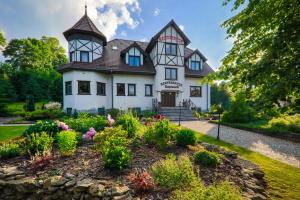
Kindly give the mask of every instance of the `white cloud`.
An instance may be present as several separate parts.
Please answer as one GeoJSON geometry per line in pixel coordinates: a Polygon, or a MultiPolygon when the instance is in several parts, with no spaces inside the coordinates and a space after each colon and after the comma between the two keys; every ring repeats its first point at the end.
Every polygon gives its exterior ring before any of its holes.
{"type": "Polygon", "coordinates": [[[140,42],[147,42],[149,40],[147,38],[144,38],[140,39],[140,42]]]}
{"type": "Polygon", "coordinates": [[[159,8],[155,8],[154,12],[153,13],[154,16],[158,16],[160,13],[160,9],[159,8]]]}
{"type": "Polygon", "coordinates": [[[184,26],[183,25],[179,25],[179,27],[183,32],[184,30],[184,26]]]}

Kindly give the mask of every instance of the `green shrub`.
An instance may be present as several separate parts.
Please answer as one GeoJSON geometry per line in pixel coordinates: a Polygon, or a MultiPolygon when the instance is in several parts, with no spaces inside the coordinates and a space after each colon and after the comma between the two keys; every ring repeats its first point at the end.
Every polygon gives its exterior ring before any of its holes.
{"type": "Polygon", "coordinates": [[[64,156],[68,156],[73,155],[76,150],[76,146],[78,142],[77,139],[77,134],[75,131],[69,130],[67,131],[63,131],[57,134],[57,141],[59,149],[60,154],[64,156]]]}
{"type": "Polygon", "coordinates": [[[9,158],[14,157],[20,155],[20,148],[19,144],[13,143],[9,143],[5,144],[2,144],[0,147],[0,158],[9,158]]]}
{"type": "Polygon", "coordinates": [[[28,95],[26,98],[26,104],[24,106],[25,110],[31,112],[35,110],[35,104],[34,97],[32,95],[28,95]]]}
{"type": "Polygon", "coordinates": [[[102,155],[105,166],[106,167],[110,169],[121,170],[129,166],[130,160],[131,160],[131,156],[129,152],[125,146],[111,146],[111,143],[106,143],[102,151],[102,155]]]}
{"type": "Polygon", "coordinates": [[[166,189],[172,189],[179,188],[184,186],[188,186],[197,179],[197,177],[194,172],[193,164],[192,163],[187,155],[180,155],[177,161],[175,157],[169,157],[158,161],[151,166],[151,174],[154,178],[154,182],[160,186],[166,189]]]}
{"type": "Polygon", "coordinates": [[[142,112],[142,116],[146,118],[151,118],[155,115],[157,114],[153,111],[149,110],[145,110],[143,111],[142,112]]]}
{"type": "Polygon", "coordinates": [[[157,146],[161,149],[163,149],[167,147],[168,143],[172,141],[175,137],[178,131],[176,127],[177,126],[172,124],[167,120],[159,120],[153,127],[149,127],[146,131],[144,137],[145,137],[145,141],[149,144],[153,144],[157,146]]]}
{"type": "Polygon", "coordinates": [[[194,154],[194,158],[197,163],[200,163],[205,166],[210,167],[214,167],[216,166],[221,162],[220,157],[219,155],[213,152],[205,151],[201,151],[203,152],[198,152],[194,154]]]}
{"type": "Polygon", "coordinates": [[[200,183],[193,183],[193,185],[187,189],[186,188],[182,189],[179,189],[174,192],[171,198],[171,200],[241,200],[241,194],[237,187],[231,185],[226,181],[218,185],[213,185],[206,188],[200,183]]]}
{"type": "Polygon", "coordinates": [[[176,138],[177,144],[181,146],[194,145],[197,143],[197,139],[196,134],[193,130],[187,129],[182,129],[181,131],[180,129],[176,135],[176,138]]]}
{"type": "Polygon", "coordinates": [[[52,119],[56,119],[61,118],[66,114],[60,109],[52,109],[50,110],[37,110],[32,112],[28,112],[24,113],[24,119],[29,120],[37,120],[52,119]]]}
{"type": "Polygon", "coordinates": [[[39,121],[35,124],[30,126],[25,130],[23,134],[24,136],[31,135],[33,133],[38,133],[45,132],[50,135],[54,135],[60,131],[57,123],[53,121],[39,121]]]}
{"type": "Polygon", "coordinates": [[[111,109],[107,109],[106,112],[107,114],[111,115],[111,117],[115,119],[120,115],[121,111],[119,109],[113,108],[111,109]]]}
{"type": "Polygon", "coordinates": [[[101,132],[97,133],[94,138],[94,142],[96,149],[101,149],[106,141],[113,140],[115,138],[124,146],[125,146],[127,142],[126,137],[127,139],[127,132],[124,130],[123,130],[121,126],[119,126],[117,127],[111,128],[107,127],[101,132]],[[113,139],[111,139],[112,137],[113,139]]]}
{"type": "Polygon", "coordinates": [[[74,119],[75,118],[71,118],[64,120],[64,121],[69,127],[77,132],[85,133],[92,127],[97,131],[102,131],[107,124],[107,121],[105,117],[101,116],[92,116],[85,114],[79,113],[78,118],[74,119]]]}
{"type": "Polygon", "coordinates": [[[271,119],[268,124],[268,125],[273,132],[280,132],[278,133],[291,132],[300,133],[300,114],[295,114],[297,115],[287,116],[283,116],[276,118],[271,119]]]}
{"type": "Polygon", "coordinates": [[[138,130],[140,124],[138,118],[133,116],[134,115],[130,112],[129,112],[122,115],[117,119],[116,124],[116,125],[120,125],[124,128],[123,129],[127,131],[128,135],[129,138],[133,138],[135,137],[138,130]]]}
{"type": "Polygon", "coordinates": [[[42,133],[33,133],[27,136],[26,139],[26,149],[27,151],[30,155],[41,154],[43,155],[47,153],[51,150],[53,142],[53,138],[50,136],[45,132],[40,132],[42,133]]]}

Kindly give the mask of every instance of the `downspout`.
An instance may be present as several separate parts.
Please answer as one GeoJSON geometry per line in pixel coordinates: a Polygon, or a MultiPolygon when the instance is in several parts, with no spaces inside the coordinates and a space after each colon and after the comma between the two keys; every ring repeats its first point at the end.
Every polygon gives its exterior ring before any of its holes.
{"type": "Polygon", "coordinates": [[[207,90],[207,111],[209,111],[208,104],[208,94],[209,96],[208,91],[208,82],[207,84],[207,88],[206,86],[207,90]]]}
{"type": "Polygon", "coordinates": [[[114,107],[114,92],[113,88],[114,86],[113,81],[114,83],[112,70],[111,68],[111,91],[112,105],[112,110],[114,107]]]}

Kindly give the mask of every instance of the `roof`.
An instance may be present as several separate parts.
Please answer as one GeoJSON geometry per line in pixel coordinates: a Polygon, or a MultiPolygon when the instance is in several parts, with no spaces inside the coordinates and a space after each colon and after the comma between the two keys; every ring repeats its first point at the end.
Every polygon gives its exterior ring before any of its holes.
{"type": "MultiPolygon", "coordinates": [[[[156,72],[155,68],[149,56],[145,56],[144,65],[137,67],[133,67],[126,64],[121,56],[122,52],[124,53],[124,50],[128,49],[133,46],[137,46],[145,52],[146,49],[149,44],[148,42],[142,42],[129,40],[119,39],[115,39],[108,42],[103,51],[103,56],[97,59],[90,63],[76,62],[71,62],[62,66],[57,69],[62,72],[73,70],[100,71],[98,72],[109,73],[133,74],[150,75],[154,75],[156,72]],[[117,50],[112,50],[112,46],[117,46],[117,50]]],[[[213,71],[211,67],[204,61],[202,70],[199,71],[191,70],[185,65],[185,76],[190,77],[202,77],[206,76],[213,71]]],[[[185,59],[187,59],[194,53],[193,49],[185,48],[185,59]]]]}
{"type": "Polygon", "coordinates": [[[96,37],[102,40],[105,46],[107,44],[107,40],[104,34],[100,31],[98,29],[94,24],[90,18],[88,16],[86,12],[85,15],[82,17],[80,19],[74,26],[67,30],[63,33],[66,39],[68,40],[68,37],[72,35],[73,34],[79,33],[82,34],[88,34],[96,37]]]}
{"type": "Polygon", "coordinates": [[[190,42],[190,40],[188,38],[175,22],[173,19],[169,22],[169,23],[162,28],[156,35],[152,37],[148,46],[146,50],[148,52],[150,52],[153,47],[160,36],[169,26],[173,26],[175,29],[180,35],[183,39],[186,47],[190,42]]]}

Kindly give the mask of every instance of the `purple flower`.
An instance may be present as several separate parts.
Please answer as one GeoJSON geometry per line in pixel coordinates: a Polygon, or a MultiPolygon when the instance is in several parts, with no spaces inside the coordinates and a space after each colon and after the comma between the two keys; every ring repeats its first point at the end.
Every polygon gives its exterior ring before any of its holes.
{"type": "Polygon", "coordinates": [[[113,126],[111,125],[116,121],[110,116],[112,115],[108,114],[107,118],[109,126],[113,126]]]}
{"type": "Polygon", "coordinates": [[[69,129],[68,125],[63,122],[59,122],[59,125],[58,126],[63,130],[69,130],[69,129]]]}
{"type": "Polygon", "coordinates": [[[96,132],[94,128],[92,127],[88,130],[90,131],[85,132],[87,133],[83,135],[83,138],[87,140],[93,140],[93,139],[96,134],[96,132]]]}

